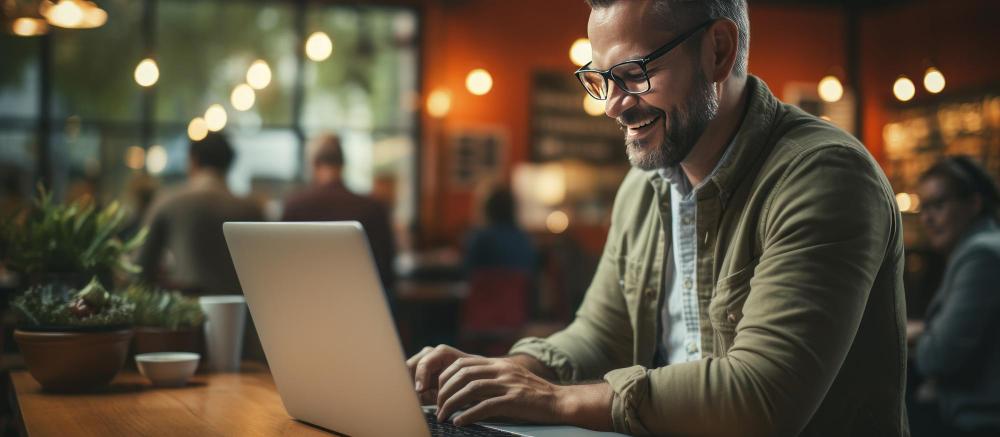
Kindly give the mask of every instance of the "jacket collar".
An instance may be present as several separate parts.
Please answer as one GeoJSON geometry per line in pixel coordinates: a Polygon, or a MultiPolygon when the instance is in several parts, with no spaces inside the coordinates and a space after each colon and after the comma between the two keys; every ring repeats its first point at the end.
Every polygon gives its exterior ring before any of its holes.
{"type": "MultiPolygon", "coordinates": [[[[697,194],[698,200],[718,195],[725,199],[730,195],[757,160],[762,151],[766,149],[777,118],[780,102],[770,91],[765,83],[754,75],[747,75],[748,101],[744,118],[719,164],[710,176],[702,185],[697,194]]],[[[661,170],[652,170],[646,172],[650,181],[662,195],[666,184],[661,170]]]]}

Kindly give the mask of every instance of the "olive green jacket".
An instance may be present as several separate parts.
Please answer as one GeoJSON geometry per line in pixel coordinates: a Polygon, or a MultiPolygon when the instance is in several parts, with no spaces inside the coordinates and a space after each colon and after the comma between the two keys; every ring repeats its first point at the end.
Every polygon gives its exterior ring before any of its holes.
{"type": "Polygon", "coordinates": [[[614,204],[612,223],[595,277],[571,326],[545,339],[527,338],[515,344],[510,353],[531,355],[555,371],[563,384],[604,378],[614,390],[612,418],[616,431],[634,435],[845,436],[896,436],[909,435],[903,398],[906,356],[901,221],[892,190],[880,168],[861,143],[840,129],[777,100],[760,79],[750,76],[747,114],[730,147],[733,155],[697,192],[697,274],[702,360],[652,368],[659,327],[658,303],[664,296],[663,274],[671,245],[669,185],[656,171],[631,170],[621,185],[614,204]]]}

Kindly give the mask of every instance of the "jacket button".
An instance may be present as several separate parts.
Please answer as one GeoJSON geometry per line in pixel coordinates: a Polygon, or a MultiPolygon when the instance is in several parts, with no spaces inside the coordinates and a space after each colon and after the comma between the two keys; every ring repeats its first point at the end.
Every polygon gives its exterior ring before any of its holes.
{"type": "Polygon", "coordinates": [[[727,316],[727,319],[731,322],[736,322],[737,317],[736,316],[734,313],[730,312],[729,312],[727,316]]]}

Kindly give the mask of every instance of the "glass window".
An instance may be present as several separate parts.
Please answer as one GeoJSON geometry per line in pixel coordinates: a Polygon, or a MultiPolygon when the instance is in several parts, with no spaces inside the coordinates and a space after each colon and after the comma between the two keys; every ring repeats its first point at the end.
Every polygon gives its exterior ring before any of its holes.
{"type": "Polygon", "coordinates": [[[258,59],[266,62],[270,71],[270,82],[262,89],[256,90],[254,106],[247,112],[255,113],[264,125],[290,125],[292,121],[292,96],[295,83],[297,39],[294,24],[294,9],[291,3],[280,2],[264,5],[254,2],[223,2],[168,0],[157,3],[157,58],[161,74],[156,97],[156,122],[188,123],[192,118],[202,115],[212,103],[222,104],[230,116],[235,112],[230,103],[230,95],[236,86],[247,81],[247,73],[251,65],[258,59]]]}
{"type": "Polygon", "coordinates": [[[310,138],[325,132],[336,133],[342,137],[346,160],[345,183],[352,191],[373,195],[394,207],[397,221],[405,224],[415,216],[415,204],[413,200],[415,153],[415,129],[417,105],[417,65],[418,49],[416,41],[418,22],[416,13],[410,9],[380,7],[358,8],[339,6],[314,6],[308,11],[306,35],[321,31],[327,33],[333,42],[333,51],[329,59],[317,62],[307,60],[304,71],[304,104],[302,125],[310,138]]]}
{"type": "Polygon", "coordinates": [[[38,114],[38,103],[40,88],[40,72],[39,68],[40,39],[36,37],[28,38],[15,36],[0,32],[0,50],[3,60],[3,66],[0,70],[0,117],[9,118],[16,118],[23,122],[30,123],[38,114]]]}
{"type": "Polygon", "coordinates": [[[53,117],[58,122],[70,116],[81,117],[85,123],[92,120],[111,121],[140,121],[141,87],[133,80],[134,69],[142,57],[140,20],[143,2],[123,0],[101,2],[109,17],[103,26],[93,29],[69,29],[51,28],[52,55],[53,117]]]}

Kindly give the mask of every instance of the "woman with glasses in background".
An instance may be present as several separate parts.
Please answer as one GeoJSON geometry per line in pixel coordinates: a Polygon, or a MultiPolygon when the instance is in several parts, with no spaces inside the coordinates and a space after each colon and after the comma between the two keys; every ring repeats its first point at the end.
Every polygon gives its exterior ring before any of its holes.
{"type": "MultiPolygon", "coordinates": [[[[949,435],[1000,435],[1000,223],[1000,194],[993,178],[971,159],[965,156],[953,156],[941,160],[922,175],[918,191],[922,202],[920,219],[931,247],[945,255],[948,261],[942,283],[931,302],[924,322],[910,322],[907,335],[915,345],[916,369],[922,377],[926,378],[936,394],[938,407],[949,435]]],[[[920,430],[914,427],[914,436],[919,435],[920,430]]]]}

